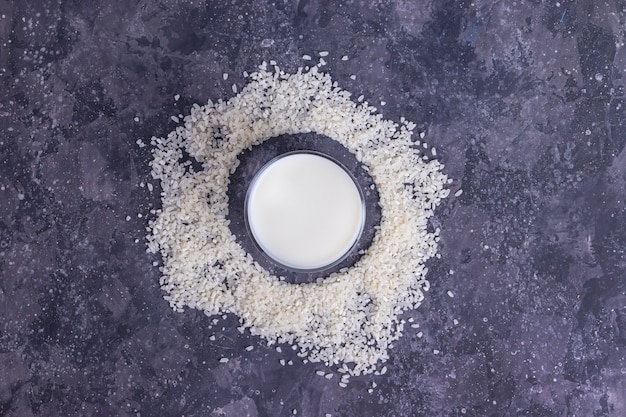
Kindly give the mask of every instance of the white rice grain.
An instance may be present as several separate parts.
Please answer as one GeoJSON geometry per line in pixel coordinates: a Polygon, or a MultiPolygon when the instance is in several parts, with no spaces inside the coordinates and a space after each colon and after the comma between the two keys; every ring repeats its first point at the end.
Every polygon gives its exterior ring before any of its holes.
{"type": "Polygon", "coordinates": [[[270,343],[289,343],[305,361],[328,363],[353,376],[370,373],[389,358],[388,351],[402,333],[399,316],[404,311],[419,307],[429,286],[424,263],[437,254],[438,231],[427,231],[428,220],[441,200],[448,195],[447,179],[438,160],[424,161],[413,147],[411,123],[405,120],[401,125],[383,119],[367,102],[356,103],[317,67],[277,76],[263,63],[250,77],[240,93],[229,100],[193,107],[181,126],[164,138],[153,138],[152,177],[160,181],[162,207],[150,222],[147,240],[148,252],[160,252],[163,261],[160,283],[166,299],[176,312],[188,307],[202,310],[208,315],[234,313],[241,318],[241,330],[246,329],[270,343]],[[230,174],[237,165],[239,153],[272,137],[314,131],[334,139],[351,151],[370,173],[378,191],[382,217],[371,245],[354,265],[315,283],[291,284],[267,272],[243,250],[229,228],[227,192],[230,174]],[[205,168],[197,172],[187,169],[178,157],[184,149],[205,168]],[[274,110],[266,113],[253,111],[268,104],[274,110]],[[217,140],[211,135],[220,130],[223,140],[217,140]]]}

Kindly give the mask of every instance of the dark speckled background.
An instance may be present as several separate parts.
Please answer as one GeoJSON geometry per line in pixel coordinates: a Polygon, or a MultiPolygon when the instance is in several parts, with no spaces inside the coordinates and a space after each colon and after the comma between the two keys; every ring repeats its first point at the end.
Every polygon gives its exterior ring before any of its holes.
{"type": "Polygon", "coordinates": [[[626,416],[626,106],[624,99],[626,60],[626,0],[500,1],[336,1],[316,0],[261,2],[0,0],[0,416],[325,416],[626,416]],[[445,200],[432,223],[442,231],[441,258],[430,263],[431,290],[422,308],[410,314],[421,327],[408,330],[392,351],[386,375],[354,378],[347,389],[314,374],[325,367],[300,362],[286,346],[281,354],[250,335],[238,333],[234,316],[214,320],[197,311],[172,312],[158,288],[158,257],[145,254],[144,231],[151,208],[159,205],[158,193],[148,191],[150,150],[136,142],[167,134],[175,125],[169,116],[187,113],[192,103],[232,97],[231,84],[243,85],[242,73],[271,58],[290,71],[303,64],[300,56],[330,50],[326,68],[342,87],[378,106],[386,118],[408,117],[425,134],[463,195],[445,200]],[[294,365],[280,366],[282,357],[294,365]]]}

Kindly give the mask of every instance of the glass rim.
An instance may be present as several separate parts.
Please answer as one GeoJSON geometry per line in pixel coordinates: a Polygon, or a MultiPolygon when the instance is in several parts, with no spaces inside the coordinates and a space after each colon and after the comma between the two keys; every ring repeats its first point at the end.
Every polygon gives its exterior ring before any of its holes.
{"type": "Polygon", "coordinates": [[[272,158],[259,169],[254,175],[247,188],[244,203],[244,222],[247,233],[254,244],[264,257],[282,268],[290,271],[302,273],[309,273],[320,272],[335,267],[346,259],[357,245],[363,234],[367,213],[364,191],[352,172],[342,163],[330,155],[314,150],[296,150],[283,153],[272,158]],[[310,268],[299,268],[285,263],[273,257],[257,240],[250,225],[249,214],[249,203],[250,195],[261,175],[271,166],[279,160],[296,154],[308,154],[318,156],[326,159],[337,165],[348,175],[358,192],[361,209],[361,213],[358,231],[351,245],[336,259],[329,263],[318,267],[310,268]]]}

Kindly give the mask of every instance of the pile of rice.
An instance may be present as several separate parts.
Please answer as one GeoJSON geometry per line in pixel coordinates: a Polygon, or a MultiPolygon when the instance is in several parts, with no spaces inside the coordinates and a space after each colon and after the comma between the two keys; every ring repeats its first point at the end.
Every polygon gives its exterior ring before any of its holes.
{"type": "Polygon", "coordinates": [[[436,254],[439,231],[428,233],[427,223],[437,205],[450,192],[443,187],[447,182],[440,163],[420,156],[418,143],[411,141],[414,124],[403,119],[400,125],[384,119],[367,102],[356,103],[326,74],[314,67],[288,75],[276,67],[268,71],[263,64],[258,71],[249,75],[249,82],[239,94],[227,101],[194,106],[182,125],[165,138],[153,138],[152,176],[161,182],[162,207],[149,224],[148,251],[161,254],[163,260],[161,286],[173,310],[182,311],[185,306],[202,310],[208,315],[233,313],[239,316],[242,327],[272,343],[289,343],[299,350],[299,355],[313,362],[321,362],[352,375],[375,372],[378,364],[387,360],[389,347],[402,334],[404,322],[397,317],[405,310],[417,308],[429,287],[424,263],[436,254]],[[238,166],[238,154],[272,137],[314,131],[334,139],[353,152],[372,177],[379,193],[382,219],[371,246],[356,264],[315,283],[290,284],[263,269],[237,243],[227,221],[229,176],[238,166]],[[182,162],[183,149],[202,164],[203,169],[196,173],[188,162],[182,162]]]}

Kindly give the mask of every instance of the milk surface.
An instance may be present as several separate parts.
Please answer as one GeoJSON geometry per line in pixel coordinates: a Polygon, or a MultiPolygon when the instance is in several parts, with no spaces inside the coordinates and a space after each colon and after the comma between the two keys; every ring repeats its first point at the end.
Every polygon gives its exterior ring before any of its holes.
{"type": "Polygon", "coordinates": [[[253,181],[248,192],[246,212],[249,227],[254,238],[263,251],[281,264],[296,269],[317,269],[339,260],[353,245],[360,234],[364,220],[364,205],[358,188],[351,176],[339,165],[325,157],[309,153],[296,153],[279,158],[262,169],[253,181]]]}

